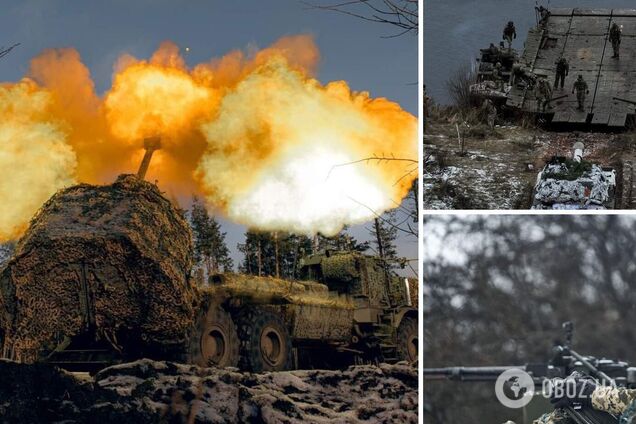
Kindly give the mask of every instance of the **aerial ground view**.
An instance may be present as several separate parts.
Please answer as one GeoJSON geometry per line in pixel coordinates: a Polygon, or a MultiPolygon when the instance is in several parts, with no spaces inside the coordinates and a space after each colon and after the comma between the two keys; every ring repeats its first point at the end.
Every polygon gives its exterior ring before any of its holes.
{"type": "Polygon", "coordinates": [[[418,423],[418,146],[418,3],[413,1],[306,1],[188,2],[152,1],[71,3],[29,0],[3,6],[0,58],[0,310],[0,422],[7,423],[240,423],[336,422],[341,423],[418,423]]]}
{"type": "Polygon", "coordinates": [[[423,353],[425,360],[423,394],[424,422],[432,424],[451,423],[552,424],[627,424],[636,422],[636,335],[632,326],[636,298],[633,253],[636,248],[636,217],[632,215],[461,215],[433,215],[425,221],[423,310],[424,318],[423,353]]]}
{"type": "Polygon", "coordinates": [[[533,2],[529,1],[481,2],[479,12],[475,14],[472,1],[428,1],[425,6],[424,61],[424,117],[425,121],[423,199],[425,209],[632,209],[636,207],[635,173],[636,153],[636,91],[634,70],[636,63],[636,9],[631,1],[567,1],[533,2]]]}

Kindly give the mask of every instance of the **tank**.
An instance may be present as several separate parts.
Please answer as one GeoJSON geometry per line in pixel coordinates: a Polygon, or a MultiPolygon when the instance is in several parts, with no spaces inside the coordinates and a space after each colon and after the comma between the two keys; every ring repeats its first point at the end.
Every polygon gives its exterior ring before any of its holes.
{"type": "Polygon", "coordinates": [[[413,294],[416,288],[412,281],[397,276],[385,260],[353,252],[325,252],[303,258],[300,279],[296,281],[231,273],[211,275],[206,282],[195,281],[192,265],[193,252],[191,230],[181,211],[162,195],[158,188],[134,175],[122,175],[112,185],[98,186],[83,184],[60,191],[43,206],[18,244],[14,255],[0,272],[0,332],[4,333],[3,356],[23,362],[45,361],[73,370],[94,370],[117,362],[145,357],[179,361],[205,366],[234,367],[255,372],[282,370],[301,367],[330,367],[349,363],[417,361],[417,312],[413,294]]]}

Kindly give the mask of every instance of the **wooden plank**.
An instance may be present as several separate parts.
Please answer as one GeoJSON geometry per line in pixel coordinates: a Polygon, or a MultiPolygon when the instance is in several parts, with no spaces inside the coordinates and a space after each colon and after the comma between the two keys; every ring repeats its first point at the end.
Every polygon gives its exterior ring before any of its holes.
{"type": "Polygon", "coordinates": [[[608,123],[608,126],[613,127],[624,127],[626,122],[627,114],[625,113],[615,113],[610,115],[610,119],[608,123]]]}
{"type": "Polygon", "coordinates": [[[574,9],[570,8],[550,8],[550,15],[551,13],[550,19],[551,19],[556,16],[571,16],[574,9]]]}
{"type": "Polygon", "coordinates": [[[619,16],[636,17],[636,9],[613,9],[612,13],[614,17],[615,16],[619,16]]]}
{"type": "Polygon", "coordinates": [[[555,113],[552,120],[553,123],[566,123],[570,121],[570,113],[569,109],[563,109],[555,112],[555,113]]]}
{"type": "Polygon", "coordinates": [[[595,112],[593,115],[591,123],[594,124],[603,125],[607,125],[609,121],[610,117],[610,113],[605,111],[601,111],[599,112],[595,112]]]}
{"type": "Polygon", "coordinates": [[[574,16],[610,16],[612,13],[612,9],[592,8],[574,8],[573,13],[574,16]]]}
{"type": "Polygon", "coordinates": [[[568,122],[575,124],[581,124],[586,123],[588,115],[587,111],[581,111],[577,109],[576,109],[570,113],[569,120],[568,122]]]}

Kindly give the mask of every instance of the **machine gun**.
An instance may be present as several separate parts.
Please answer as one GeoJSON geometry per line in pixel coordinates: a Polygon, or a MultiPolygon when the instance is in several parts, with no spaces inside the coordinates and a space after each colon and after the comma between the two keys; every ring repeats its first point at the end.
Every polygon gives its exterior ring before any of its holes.
{"type": "MultiPolygon", "coordinates": [[[[423,373],[425,381],[444,380],[467,382],[495,382],[500,374],[507,370],[516,369],[524,371],[530,375],[536,384],[542,385],[546,380],[559,379],[564,379],[575,372],[592,378],[602,384],[630,388],[636,388],[636,367],[630,367],[628,363],[609,359],[598,359],[594,357],[581,355],[571,348],[574,328],[572,322],[565,322],[563,326],[565,337],[565,343],[557,345],[553,348],[554,356],[548,363],[541,363],[520,365],[472,367],[424,368],[423,373]]],[[[578,406],[564,408],[570,418],[577,424],[618,424],[618,418],[608,413],[578,406]]]]}

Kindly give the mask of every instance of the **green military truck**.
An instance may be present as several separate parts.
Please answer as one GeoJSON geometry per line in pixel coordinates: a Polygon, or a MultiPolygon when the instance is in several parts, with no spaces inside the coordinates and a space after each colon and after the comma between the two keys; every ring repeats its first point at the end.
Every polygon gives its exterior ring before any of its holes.
{"type": "Polygon", "coordinates": [[[198,331],[194,331],[188,355],[190,361],[202,365],[238,366],[253,371],[280,370],[305,366],[329,366],[328,361],[316,363],[316,358],[324,360],[325,355],[334,360],[350,357],[356,362],[374,361],[393,362],[404,360],[414,362],[417,358],[418,334],[417,308],[412,303],[413,282],[393,274],[382,260],[358,253],[328,252],[303,258],[301,269],[301,281],[288,281],[272,278],[229,274],[211,276],[208,287],[203,289],[207,307],[199,319],[198,331]]]}

